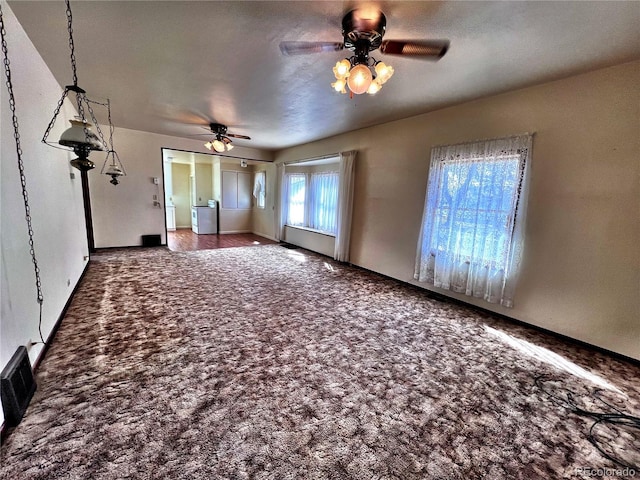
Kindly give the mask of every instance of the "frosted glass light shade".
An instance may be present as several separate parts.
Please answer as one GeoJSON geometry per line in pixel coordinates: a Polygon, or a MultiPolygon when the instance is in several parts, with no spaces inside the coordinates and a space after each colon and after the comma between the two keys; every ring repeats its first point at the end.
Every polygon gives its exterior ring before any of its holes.
{"type": "Polygon", "coordinates": [[[382,84],[378,81],[377,77],[370,85],[367,91],[368,94],[374,94],[378,92],[381,88],[382,84]]]}
{"type": "Polygon", "coordinates": [[[338,62],[337,62],[333,70],[334,75],[337,80],[342,80],[346,78],[349,74],[350,68],[350,62],[346,59],[344,59],[338,62]]]}
{"type": "Polygon", "coordinates": [[[367,65],[359,64],[351,69],[347,82],[350,90],[355,94],[361,94],[366,93],[374,77],[367,65]]]}
{"type": "Polygon", "coordinates": [[[123,172],[118,165],[110,165],[108,169],[104,172],[104,174],[114,176],[123,176],[123,172]]]}
{"type": "Polygon", "coordinates": [[[70,120],[71,126],[61,134],[58,144],[74,148],[79,147],[99,151],[104,149],[97,135],[90,130],[92,124],[82,120],[70,120]]]}
{"type": "Polygon", "coordinates": [[[223,141],[221,140],[217,140],[217,139],[212,142],[213,151],[214,150],[220,153],[226,151],[225,145],[223,141]]]}
{"type": "Polygon", "coordinates": [[[383,62],[378,62],[375,67],[376,75],[377,75],[376,80],[382,85],[393,75],[394,71],[393,67],[387,65],[383,62]]]}
{"type": "Polygon", "coordinates": [[[341,93],[346,94],[346,89],[345,91],[346,84],[346,80],[342,79],[339,79],[335,81],[337,82],[331,83],[332,88],[336,91],[341,93]]]}

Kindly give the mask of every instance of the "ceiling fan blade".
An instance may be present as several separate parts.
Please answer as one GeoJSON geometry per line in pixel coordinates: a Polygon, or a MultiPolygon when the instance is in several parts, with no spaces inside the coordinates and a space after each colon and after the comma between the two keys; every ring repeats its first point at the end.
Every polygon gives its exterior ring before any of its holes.
{"type": "Polygon", "coordinates": [[[434,40],[416,41],[408,40],[404,41],[400,40],[383,40],[380,46],[381,53],[391,55],[400,55],[435,60],[442,58],[447,52],[450,44],[449,40],[434,40]]]}
{"type": "Polygon", "coordinates": [[[340,42],[314,42],[292,41],[285,41],[280,43],[280,50],[285,55],[293,55],[328,52],[339,51],[344,48],[344,44],[340,42]]]}
{"type": "Polygon", "coordinates": [[[248,136],[237,134],[227,133],[226,136],[234,138],[236,138],[249,140],[252,139],[248,136]]]}

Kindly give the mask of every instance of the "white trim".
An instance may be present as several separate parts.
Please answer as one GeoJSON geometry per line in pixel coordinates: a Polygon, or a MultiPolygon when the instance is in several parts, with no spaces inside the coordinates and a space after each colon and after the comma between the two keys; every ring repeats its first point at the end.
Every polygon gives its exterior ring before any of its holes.
{"type": "Polygon", "coordinates": [[[309,227],[294,225],[285,224],[285,226],[289,228],[302,230],[314,233],[331,237],[336,237],[336,234],[334,233],[329,232],[311,228],[309,227]]]}

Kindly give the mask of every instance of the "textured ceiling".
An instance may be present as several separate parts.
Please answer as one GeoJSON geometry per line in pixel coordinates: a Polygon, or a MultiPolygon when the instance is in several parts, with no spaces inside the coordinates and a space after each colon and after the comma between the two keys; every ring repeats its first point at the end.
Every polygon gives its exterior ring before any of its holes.
{"type": "MultiPolygon", "coordinates": [[[[199,2],[143,1],[71,1],[79,83],[91,98],[111,100],[115,126],[182,137],[205,132],[193,124],[209,120],[229,125],[229,132],[252,136],[252,141],[234,140],[237,145],[275,150],[410,116],[481,97],[640,58],[640,2],[442,2],[394,1],[373,3],[320,1],[199,2]],[[395,67],[395,74],[377,95],[344,96],[331,90],[332,66],[348,52],[284,57],[278,47],[283,40],[314,40],[341,41],[341,18],[349,9],[361,5],[379,6],[388,18],[385,39],[447,38],[452,42],[448,54],[438,62],[374,55],[395,67]]],[[[72,83],[65,6],[63,1],[13,1],[8,3],[61,86],[72,83]]]]}

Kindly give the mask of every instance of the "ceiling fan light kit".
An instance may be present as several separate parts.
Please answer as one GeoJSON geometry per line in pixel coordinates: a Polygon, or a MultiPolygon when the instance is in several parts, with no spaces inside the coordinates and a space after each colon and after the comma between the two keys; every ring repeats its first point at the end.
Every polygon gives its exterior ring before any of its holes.
{"type": "Polygon", "coordinates": [[[208,150],[212,150],[218,153],[222,153],[227,152],[233,149],[234,145],[229,137],[239,138],[241,139],[250,140],[250,137],[243,135],[227,133],[227,126],[217,123],[209,123],[208,129],[216,136],[214,140],[206,142],[204,145],[208,150]]]}
{"type": "Polygon", "coordinates": [[[219,135],[213,141],[207,142],[203,145],[209,150],[212,150],[217,152],[222,153],[226,151],[229,151],[234,148],[234,147],[229,138],[219,135]]]}
{"type": "Polygon", "coordinates": [[[364,93],[373,94],[378,92],[394,73],[394,68],[369,56],[369,52],[379,49],[380,53],[390,55],[401,55],[406,57],[439,60],[448,51],[449,40],[383,40],[386,28],[386,17],[381,11],[366,9],[357,9],[349,12],[343,17],[342,24],[343,43],[322,41],[318,42],[281,42],[280,48],[284,55],[292,55],[338,51],[345,49],[353,51],[355,55],[337,62],[333,69],[336,81],[330,84],[335,91],[345,94],[348,86],[351,95],[364,93]]]}

